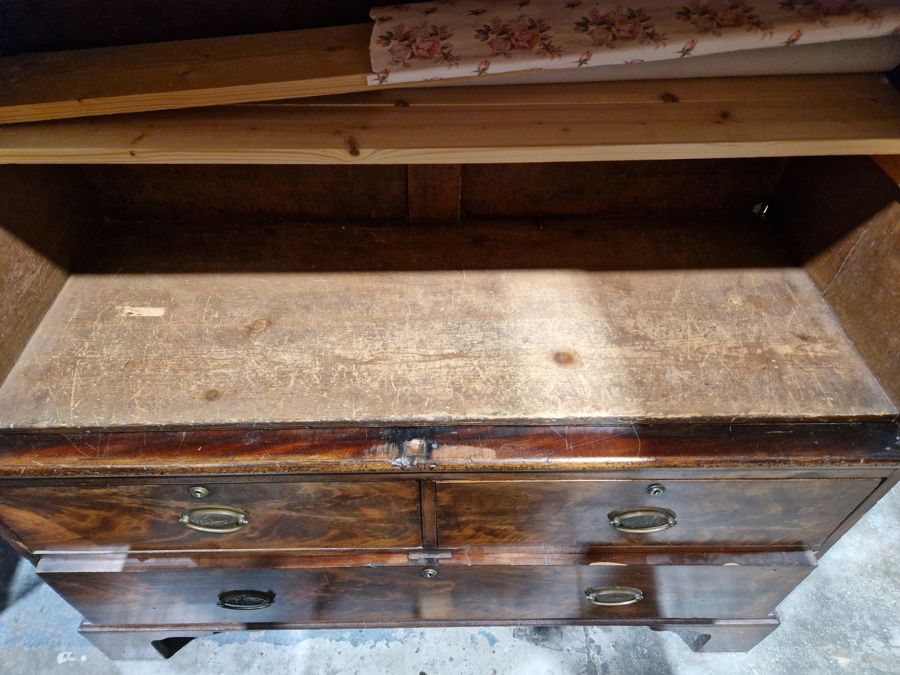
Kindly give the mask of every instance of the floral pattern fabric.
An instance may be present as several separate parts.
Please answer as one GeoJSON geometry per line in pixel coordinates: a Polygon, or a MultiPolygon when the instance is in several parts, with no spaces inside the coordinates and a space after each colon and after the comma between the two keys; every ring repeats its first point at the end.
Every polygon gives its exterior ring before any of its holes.
{"type": "Polygon", "coordinates": [[[373,74],[369,76],[369,84],[411,82],[533,70],[573,68],[685,58],[698,55],[773,47],[786,48],[799,44],[882,36],[890,34],[900,35],[900,2],[894,0],[438,0],[430,3],[385,6],[370,10],[375,22],[370,47],[373,74]]]}

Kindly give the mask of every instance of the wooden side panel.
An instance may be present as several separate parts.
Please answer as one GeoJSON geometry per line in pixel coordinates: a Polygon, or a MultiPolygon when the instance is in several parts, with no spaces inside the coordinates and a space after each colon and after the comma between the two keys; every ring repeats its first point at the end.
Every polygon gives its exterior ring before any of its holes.
{"type": "Polygon", "coordinates": [[[418,567],[330,568],[198,568],[167,571],[116,572],[114,565],[91,572],[42,572],[40,576],[93,623],[135,624],[229,622],[332,622],[467,621],[552,620],[686,618],[764,618],[814,567],[747,566],[553,566],[471,567],[439,566],[436,578],[423,578],[418,567]],[[274,603],[268,608],[238,612],[216,606],[219,593],[230,590],[249,590],[274,593],[274,603]],[[643,591],[644,599],[635,604],[616,607],[595,606],[586,600],[585,589],[608,586],[629,586],[643,591]]]}
{"type": "Polygon", "coordinates": [[[48,167],[28,167],[0,166],[0,299],[0,384],[6,377],[35,328],[63,286],[74,258],[79,235],[84,235],[84,226],[96,218],[89,193],[72,170],[48,167]]]}
{"type": "Polygon", "coordinates": [[[422,541],[418,485],[413,481],[392,482],[329,482],[228,484],[202,483],[210,494],[202,500],[191,496],[187,485],[121,485],[105,487],[4,487],[0,495],[0,518],[33,551],[78,551],[104,549],[108,551],[281,548],[395,548],[420,546],[422,541]],[[215,505],[229,506],[247,513],[247,525],[237,532],[228,534],[197,532],[178,523],[184,510],[215,505]]]}
{"type": "Polygon", "coordinates": [[[779,218],[793,236],[807,269],[869,366],[896,403],[900,401],[900,250],[900,192],[896,183],[867,158],[792,159],[773,206],[781,212],[779,218]]]}
{"type": "Polygon", "coordinates": [[[693,160],[677,161],[527,164],[472,164],[463,166],[463,211],[470,217],[564,216],[601,214],[605,216],[644,214],[681,215],[727,212],[749,215],[754,204],[768,198],[782,172],[785,160],[774,158],[742,160],[693,160]]]}
{"type": "Polygon", "coordinates": [[[504,545],[555,546],[592,545],[654,546],[667,544],[732,546],[753,545],[816,547],[879,485],[878,479],[826,480],[786,480],[704,481],[663,481],[666,491],[657,497],[647,494],[649,482],[572,480],[563,481],[439,482],[437,486],[438,540],[441,547],[504,545]],[[630,534],[617,531],[609,523],[609,513],[644,507],[667,509],[675,513],[677,524],[669,529],[648,534],[630,534]]]}
{"type": "MultiPolygon", "coordinates": [[[[175,165],[173,166],[91,167],[87,174],[98,191],[100,206],[108,218],[133,221],[166,221],[171,225],[168,240],[175,223],[187,222],[221,226],[225,223],[307,219],[400,220],[406,217],[406,173],[403,167],[385,166],[354,167],[346,166],[229,166],[175,165]]],[[[222,234],[211,227],[210,236],[222,239],[222,234]]]]}

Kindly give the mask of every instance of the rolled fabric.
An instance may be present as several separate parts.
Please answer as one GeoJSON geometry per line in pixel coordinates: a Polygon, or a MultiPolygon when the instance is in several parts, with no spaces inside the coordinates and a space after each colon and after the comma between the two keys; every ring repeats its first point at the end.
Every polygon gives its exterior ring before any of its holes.
{"type": "Polygon", "coordinates": [[[891,0],[652,0],[616,2],[581,0],[440,0],[430,3],[398,5],[374,8],[369,14],[375,22],[370,42],[372,73],[368,78],[369,85],[412,82],[539,70],[588,68],[596,66],[670,60],[742,50],[785,49],[798,45],[893,35],[900,37],[900,1],[891,0]]]}

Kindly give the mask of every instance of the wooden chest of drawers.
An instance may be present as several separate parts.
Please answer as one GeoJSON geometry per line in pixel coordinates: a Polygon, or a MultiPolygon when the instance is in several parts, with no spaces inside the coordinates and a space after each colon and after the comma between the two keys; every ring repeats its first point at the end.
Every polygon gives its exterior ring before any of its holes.
{"type": "MultiPolygon", "coordinates": [[[[187,165],[115,166],[90,143],[112,143],[113,162],[132,162],[114,140],[137,125],[172,129],[174,117],[162,115],[0,128],[0,151],[35,162],[78,123],[87,149],[56,148],[53,161],[85,161],[82,166],[0,165],[0,310],[0,520],[4,537],[37,564],[38,574],[86,617],[81,633],[114,658],[168,657],[193,637],[222,631],[264,628],[535,624],[638,625],[679,632],[695,650],[747,650],[778,626],[775,606],[815,568],[817,559],[899,479],[900,217],[896,183],[867,156],[518,164],[323,166],[209,165],[222,157],[211,150],[187,165]]],[[[748,144],[746,154],[792,154],[788,148],[748,144]]]]}

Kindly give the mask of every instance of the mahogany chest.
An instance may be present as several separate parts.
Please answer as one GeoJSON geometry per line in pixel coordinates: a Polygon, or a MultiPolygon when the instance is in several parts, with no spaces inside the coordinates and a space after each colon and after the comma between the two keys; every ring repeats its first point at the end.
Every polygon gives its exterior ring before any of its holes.
{"type": "Polygon", "coordinates": [[[0,127],[0,199],[0,520],[4,537],[37,565],[38,574],[86,617],[81,633],[113,658],[169,657],[194,636],[259,628],[544,624],[637,625],[678,632],[696,650],[748,650],[777,627],[776,605],[816,567],[816,561],[900,476],[897,406],[900,395],[900,208],[891,159],[865,156],[875,144],[773,145],[738,126],[739,149],[720,136],[698,160],[702,137],[682,154],[645,137],[631,162],[580,139],[568,151],[526,150],[507,161],[486,136],[477,138],[486,161],[452,160],[454,150],[366,154],[378,123],[416,113],[415,94],[385,112],[377,96],[356,134],[358,152],[282,164],[268,136],[256,151],[258,127],[207,148],[203,134],[233,135],[237,117],[319,129],[321,109],[248,107],[249,111],[163,113],[0,127]],[[165,143],[181,123],[185,148],[165,143]]]}

